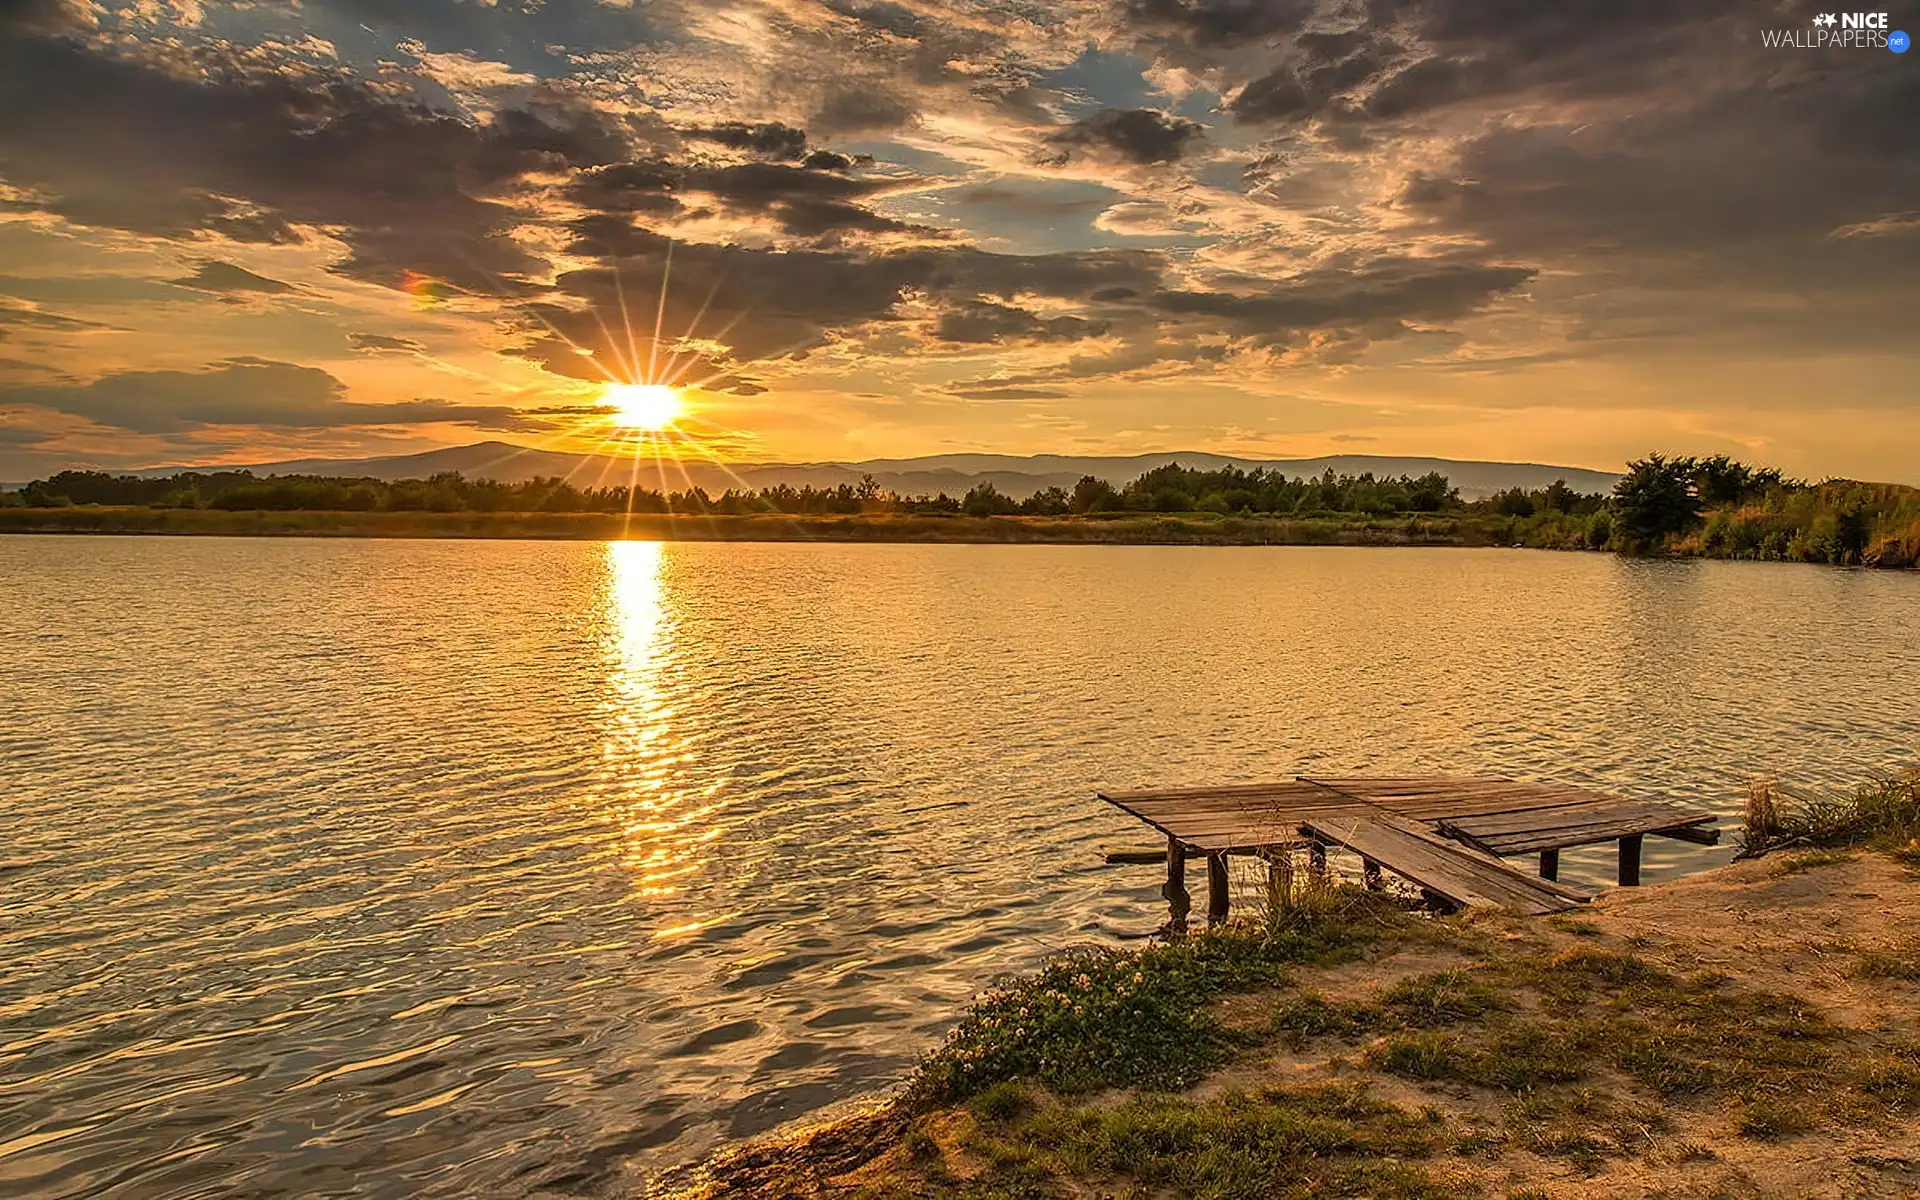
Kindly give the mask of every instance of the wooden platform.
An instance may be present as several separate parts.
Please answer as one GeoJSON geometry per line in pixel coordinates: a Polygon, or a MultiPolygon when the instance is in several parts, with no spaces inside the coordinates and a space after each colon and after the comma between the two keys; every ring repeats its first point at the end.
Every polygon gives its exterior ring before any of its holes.
{"type": "Polygon", "coordinates": [[[1558,852],[1567,847],[1618,841],[1620,884],[1637,885],[1642,838],[1654,834],[1708,845],[1718,840],[1714,813],[1558,784],[1471,777],[1364,778],[1304,777],[1270,784],[1101,793],[1099,797],[1147,823],[1167,837],[1168,897],[1177,921],[1185,920],[1184,862],[1189,855],[1204,854],[1210,863],[1210,920],[1226,915],[1225,858],[1230,853],[1261,853],[1304,846],[1322,855],[1327,845],[1341,845],[1361,855],[1371,874],[1383,867],[1458,905],[1493,905],[1527,913],[1558,911],[1587,898],[1586,891],[1557,883],[1558,852]],[[1538,878],[1501,860],[1502,856],[1538,853],[1538,878]]]}

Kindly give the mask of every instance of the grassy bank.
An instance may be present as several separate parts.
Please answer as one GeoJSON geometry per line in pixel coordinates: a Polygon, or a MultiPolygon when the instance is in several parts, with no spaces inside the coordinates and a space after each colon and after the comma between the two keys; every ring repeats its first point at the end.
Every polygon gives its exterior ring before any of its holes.
{"type": "MultiPolygon", "coordinates": [[[[1493,542],[1549,549],[1609,549],[1645,555],[1858,566],[1896,570],[1920,567],[1920,489],[1900,485],[1833,481],[1812,486],[1779,482],[1750,487],[1736,496],[1714,501],[1697,490],[1688,495],[1677,482],[1667,489],[1665,511],[1656,503],[1634,509],[1619,495],[1603,508],[1585,514],[1543,508],[1483,522],[1483,531],[1493,542]]],[[[1670,471],[1672,464],[1634,464],[1635,475],[1670,471]]]]}
{"type": "Polygon", "coordinates": [[[815,516],[565,513],[334,511],[266,511],[85,505],[55,508],[0,508],[0,533],[30,533],[413,538],[895,542],[1270,545],[1491,545],[1478,520],[1452,516],[1390,517],[1240,517],[1205,514],[1063,517],[861,514],[815,516]]]}
{"type": "Polygon", "coordinates": [[[1796,849],[1654,888],[1615,891],[1581,913],[1533,921],[1493,913],[1430,919],[1375,895],[1305,879],[1303,893],[1271,899],[1260,918],[1142,950],[1081,952],[987,992],[891,1102],[789,1142],[748,1147],[679,1182],[694,1194],[752,1196],[1019,1198],[1086,1196],[1492,1198],[1911,1195],[1920,1181],[1920,946],[1912,932],[1920,914],[1920,781],[1892,780],[1809,814],[1790,805],[1758,806],[1751,846],[1791,837],[1796,849]]]}

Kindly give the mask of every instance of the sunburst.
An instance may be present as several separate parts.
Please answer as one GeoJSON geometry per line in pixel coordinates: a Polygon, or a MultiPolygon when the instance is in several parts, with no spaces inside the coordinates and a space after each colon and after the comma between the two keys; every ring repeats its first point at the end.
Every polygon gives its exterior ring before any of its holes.
{"type": "Polygon", "coordinates": [[[687,412],[679,389],[663,384],[640,384],[612,382],[603,386],[600,397],[602,405],[610,409],[614,423],[623,428],[646,432],[658,432],[670,429],[687,412]]]}

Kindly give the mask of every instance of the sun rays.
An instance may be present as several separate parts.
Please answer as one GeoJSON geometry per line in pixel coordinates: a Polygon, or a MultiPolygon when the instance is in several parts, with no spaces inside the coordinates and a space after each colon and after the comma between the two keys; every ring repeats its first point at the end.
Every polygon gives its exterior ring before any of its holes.
{"type": "Polygon", "coordinates": [[[601,403],[610,409],[613,421],[623,428],[649,432],[660,432],[674,427],[675,422],[685,414],[685,405],[679,390],[664,384],[608,383],[602,390],[601,403]]]}
{"type": "MultiPolygon", "coordinates": [[[[751,316],[751,304],[740,308],[716,329],[702,328],[726,279],[725,271],[716,277],[684,330],[676,333],[666,327],[672,277],[673,246],[670,242],[660,270],[658,298],[638,331],[618,259],[610,264],[618,308],[591,307],[598,345],[583,344],[536,310],[529,314],[553,336],[562,340],[601,376],[587,406],[546,409],[547,414],[564,421],[526,449],[584,448],[589,452],[564,476],[565,482],[595,487],[622,486],[628,489],[628,518],[633,516],[633,496],[643,489],[682,493],[696,488],[689,463],[715,466],[740,487],[750,489],[729,462],[756,442],[753,434],[717,422],[708,386],[732,387],[731,371],[710,360],[714,348],[727,346],[728,333],[751,316]],[[695,377],[695,368],[705,366],[708,373],[695,377]]],[[[478,264],[473,265],[510,293],[513,286],[478,264]]]]}

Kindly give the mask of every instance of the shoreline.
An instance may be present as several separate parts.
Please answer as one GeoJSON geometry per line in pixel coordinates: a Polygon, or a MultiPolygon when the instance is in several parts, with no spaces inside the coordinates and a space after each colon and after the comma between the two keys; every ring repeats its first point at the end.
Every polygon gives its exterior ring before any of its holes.
{"type": "Polygon", "coordinates": [[[1678,1195],[1900,1196],[1920,1188],[1920,959],[1920,841],[1907,848],[1782,851],[1648,887],[1607,892],[1588,909],[1539,919],[1485,912],[1410,922],[1339,889],[1291,931],[1283,953],[1245,962],[1247,927],[1187,938],[1187,950],[1090,954],[1071,968],[989,991],[906,1086],[861,1111],[655,1177],[668,1194],[686,1197],[1046,1197],[1070,1194],[1544,1198],[1640,1195],[1659,1185],[1678,1195]],[[1196,1025],[1159,1054],[1063,1074],[1056,1064],[1009,1071],[1001,1012],[1036,1010],[1063,988],[1071,1005],[1114,1007],[1137,1031],[1113,1035],[1054,1022],[1056,1054],[1078,1036],[1109,1055],[1167,1016],[1158,1000],[1201,1001],[1196,1025]],[[1247,967],[1208,994],[1178,988],[1202,963],[1247,967]],[[1112,960],[1133,997],[1107,997],[1112,960]],[[954,1085],[969,1062],[989,1068],[977,1085],[954,1085]],[[1175,993],[1154,998],[1159,972],[1173,973],[1175,993]]]}
{"type": "Polygon", "coordinates": [[[1131,515],[1091,518],[1011,516],[854,515],[812,516],[696,514],[358,512],[182,509],[88,506],[52,509],[0,509],[0,535],[51,534],[493,540],[591,540],[1006,544],[1495,546],[1502,543],[1470,518],[1441,517],[1357,519],[1131,515]]]}
{"type": "MultiPolygon", "coordinates": [[[[1529,549],[1614,554],[1620,551],[1575,544],[1548,526],[1478,514],[1408,514],[1378,517],[1318,516],[1293,517],[1131,513],[1075,517],[899,514],[787,515],[563,513],[170,509],[133,506],[75,506],[59,508],[0,508],[0,536],[73,535],[98,536],[349,538],[377,540],[489,540],[905,544],[1406,547],[1529,549]]],[[[1695,540],[1650,558],[1750,562],[1807,562],[1709,552],[1695,540]]],[[[1893,573],[1920,571],[1920,564],[1874,560],[1859,564],[1862,569],[1893,573]]]]}

